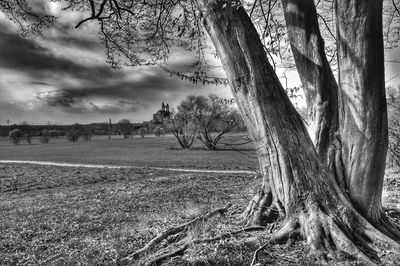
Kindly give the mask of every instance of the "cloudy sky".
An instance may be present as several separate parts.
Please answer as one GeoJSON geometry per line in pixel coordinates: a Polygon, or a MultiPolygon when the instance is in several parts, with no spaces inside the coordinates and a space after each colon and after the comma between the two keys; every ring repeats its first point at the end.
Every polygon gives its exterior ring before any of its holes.
{"type": "MultiPolygon", "coordinates": [[[[171,107],[176,107],[180,101],[190,94],[207,94],[214,93],[222,97],[231,98],[230,87],[210,85],[195,85],[187,81],[183,81],[176,77],[172,77],[166,72],[155,66],[139,67],[128,67],[118,71],[110,69],[105,60],[104,48],[98,39],[96,24],[86,23],[78,29],[73,28],[84,16],[78,12],[61,13],[58,7],[54,4],[39,6],[51,12],[59,17],[55,24],[44,33],[42,37],[36,36],[28,38],[23,38],[18,35],[16,25],[9,21],[0,12],[0,124],[6,124],[8,119],[11,124],[26,121],[30,123],[41,124],[49,122],[66,124],[75,123],[105,122],[110,118],[115,122],[125,117],[135,122],[152,120],[152,114],[158,110],[162,101],[169,103],[171,107]]],[[[192,61],[191,56],[176,50],[168,68],[176,70],[182,69],[192,61]]],[[[387,80],[400,73],[400,64],[394,63],[387,63],[387,80]]],[[[398,50],[386,55],[391,60],[398,60],[398,50]]],[[[400,83],[400,76],[389,81],[394,84],[400,83]]],[[[290,82],[294,85],[298,85],[298,81],[294,75],[290,82]]]]}
{"type": "MultiPolygon", "coordinates": [[[[0,12],[0,124],[6,124],[9,118],[11,124],[25,121],[36,124],[47,123],[76,123],[105,122],[110,118],[115,122],[125,117],[135,122],[152,120],[152,114],[159,109],[162,101],[176,107],[180,101],[190,94],[204,94],[215,93],[222,97],[232,97],[228,87],[211,85],[206,86],[193,84],[176,77],[170,77],[170,74],[156,66],[136,67],[127,67],[120,70],[112,70],[105,61],[104,47],[100,42],[97,35],[97,27],[95,23],[85,23],[78,29],[73,28],[82,18],[82,14],[76,13],[58,13],[57,9],[48,5],[42,7],[49,9],[59,17],[55,24],[40,37],[21,38],[18,34],[16,25],[9,21],[0,12]]],[[[176,51],[168,67],[175,70],[183,69],[185,65],[191,63],[192,57],[185,52],[176,51]]]]}

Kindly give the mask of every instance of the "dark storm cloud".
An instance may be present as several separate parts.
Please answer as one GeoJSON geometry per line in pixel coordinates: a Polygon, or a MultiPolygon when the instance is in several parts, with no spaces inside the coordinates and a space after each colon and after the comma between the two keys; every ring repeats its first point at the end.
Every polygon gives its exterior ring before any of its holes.
{"type": "MultiPolygon", "coordinates": [[[[191,89],[193,93],[201,93],[202,88],[176,78],[168,78],[169,74],[157,67],[147,66],[131,68],[123,68],[119,71],[112,71],[104,61],[104,51],[95,34],[96,29],[92,29],[90,25],[78,32],[73,27],[72,20],[77,18],[72,16],[59,22],[41,37],[26,39],[20,37],[9,23],[0,20],[0,68],[4,71],[0,79],[0,100],[13,99],[13,103],[0,103],[0,121],[6,117],[21,121],[29,119],[33,122],[50,120],[75,122],[80,121],[90,122],[97,119],[103,119],[106,114],[113,114],[116,119],[135,114],[135,119],[145,121],[151,119],[152,112],[156,111],[162,101],[177,104],[191,89]]],[[[174,55],[175,63],[170,65],[171,69],[182,72],[190,58],[177,51],[174,55]]]]}
{"type": "Polygon", "coordinates": [[[86,38],[80,38],[76,36],[58,36],[54,38],[50,38],[50,41],[51,40],[59,44],[60,44],[71,47],[86,50],[91,50],[95,49],[100,51],[101,50],[102,52],[102,45],[98,42],[100,41],[92,39],[86,38]]]}
{"type": "Polygon", "coordinates": [[[140,104],[136,103],[124,101],[122,104],[120,100],[117,104],[108,104],[101,106],[99,106],[93,103],[90,103],[92,112],[103,114],[117,114],[125,112],[135,112],[139,110],[138,105],[140,104]]]}
{"type": "Polygon", "coordinates": [[[139,101],[133,102],[125,100],[120,100],[119,103],[123,105],[127,105],[140,104],[140,102],[139,101]]]}
{"type": "MultiPolygon", "coordinates": [[[[0,33],[2,37],[0,40],[0,67],[22,72],[35,79],[32,81],[27,81],[28,84],[35,85],[48,85],[52,84],[66,93],[57,95],[58,97],[47,103],[52,106],[61,106],[65,107],[73,101],[94,96],[115,99],[126,99],[133,100],[139,98],[150,99],[162,91],[176,92],[182,90],[182,86],[177,79],[166,79],[166,73],[157,68],[151,68],[147,74],[143,69],[139,74],[132,72],[141,76],[133,80],[128,76],[132,73],[111,70],[106,64],[98,66],[88,66],[54,55],[51,50],[41,46],[33,40],[22,38],[17,34],[7,29],[6,23],[0,26],[0,33]],[[57,81],[45,82],[54,77],[60,76],[66,79],[73,78],[80,80],[80,84],[73,87],[53,83],[57,81]]],[[[71,41],[76,46],[97,46],[91,41],[72,37],[71,41]]],[[[66,35],[60,37],[60,41],[69,37],[66,35]]]]}
{"type": "Polygon", "coordinates": [[[53,108],[60,109],[66,112],[71,113],[86,113],[90,111],[84,104],[82,100],[73,96],[66,91],[48,91],[50,92],[40,93],[35,96],[38,100],[42,101],[43,105],[38,109],[44,110],[48,110],[53,108]]]}
{"type": "MultiPolygon", "coordinates": [[[[87,66],[79,64],[65,58],[54,55],[50,50],[39,45],[38,43],[31,39],[26,39],[21,37],[7,28],[7,24],[0,24],[0,35],[2,36],[0,40],[0,67],[11,69],[24,72],[35,78],[45,78],[54,74],[58,74],[67,75],[76,78],[96,81],[103,78],[112,77],[114,78],[121,77],[122,73],[113,71],[107,66],[87,66]]],[[[84,40],[80,45],[86,45],[84,40]]]]}
{"type": "Polygon", "coordinates": [[[127,112],[133,113],[148,106],[154,102],[159,102],[164,99],[164,95],[178,95],[187,89],[178,79],[167,79],[161,70],[153,69],[148,72],[143,70],[131,73],[126,73],[125,79],[110,79],[103,84],[99,84],[91,82],[72,87],[65,87],[58,90],[49,91],[36,94],[36,99],[40,100],[42,110],[46,109],[50,110],[56,108],[61,110],[66,113],[80,113],[117,114],[127,112]],[[131,78],[129,74],[134,75],[131,78]]]}
{"type": "Polygon", "coordinates": [[[112,114],[116,114],[124,112],[133,112],[137,111],[140,104],[138,101],[134,102],[126,100],[113,100],[111,99],[110,103],[105,104],[101,105],[91,102],[80,94],[73,94],[74,91],[60,90],[55,91],[51,91],[37,94],[36,97],[38,100],[42,101],[43,104],[41,108],[43,110],[53,107],[60,109],[68,113],[97,113],[102,114],[107,113],[112,114]]]}
{"type": "Polygon", "coordinates": [[[33,85],[38,85],[51,86],[51,84],[46,82],[38,81],[30,81],[26,83],[33,85]]]}
{"type": "Polygon", "coordinates": [[[122,104],[134,102],[139,102],[157,100],[163,92],[173,93],[184,91],[186,88],[176,79],[166,79],[161,70],[152,70],[153,73],[158,71],[158,75],[143,72],[135,73],[139,76],[135,79],[129,80],[129,73],[125,73],[124,78],[118,79],[108,79],[101,83],[93,82],[85,82],[78,86],[70,87],[72,86],[63,87],[55,91],[40,93],[36,95],[36,98],[43,101],[48,105],[53,106],[60,106],[67,107],[72,104],[87,100],[95,97],[109,100],[120,101],[119,103],[122,104]]]}
{"type": "Polygon", "coordinates": [[[55,107],[61,107],[72,108],[73,106],[81,103],[81,100],[76,97],[72,95],[67,91],[51,91],[44,93],[40,93],[36,95],[37,99],[44,101],[48,106],[55,107]]]}

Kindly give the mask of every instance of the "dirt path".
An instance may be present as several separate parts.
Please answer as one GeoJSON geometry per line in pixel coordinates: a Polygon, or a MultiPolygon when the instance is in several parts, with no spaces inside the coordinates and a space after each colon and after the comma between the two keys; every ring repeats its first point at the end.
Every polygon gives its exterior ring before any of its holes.
{"type": "Polygon", "coordinates": [[[154,167],[149,167],[127,166],[106,165],[100,164],[85,164],[65,163],[61,163],[45,161],[38,161],[16,160],[0,160],[0,163],[5,164],[26,164],[41,165],[56,166],[73,167],[96,168],[105,168],[116,169],[131,168],[135,168],[142,169],[142,168],[154,170],[174,171],[179,172],[184,172],[207,173],[216,173],[237,174],[255,174],[255,171],[237,170],[219,170],[197,169],[174,168],[154,167]]]}

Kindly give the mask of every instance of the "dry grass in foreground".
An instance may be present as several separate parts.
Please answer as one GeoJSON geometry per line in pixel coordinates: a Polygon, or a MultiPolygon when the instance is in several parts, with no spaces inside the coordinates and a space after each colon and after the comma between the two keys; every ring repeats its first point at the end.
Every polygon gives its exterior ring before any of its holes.
{"type": "MultiPolygon", "coordinates": [[[[241,228],[235,222],[235,216],[244,209],[261,180],[250,175],[202,174],[180,173],[132,169],[93,169],[20,165],[0,165],[0,265],[122,265],[127,263],[122,259],[144,246],[148,241],[167,229],[189,221],[213,209],[221,207],[230,202],[235,206],[223,216],[217,215],[207,221],[198,223],[187,233],[190,239],[209,238],[241,228]]],[[[221,240],[189,246],[183,257],[178,256],[162,261],[166,265],[250,265],[254,251],[263,243],[265,231],[261,232],[248,232],[221,240]],[[243,239],[252,236],[255,241],[247,242],[243,239]]],[[[316,265],[307,255],[307,251],[301,240],[268,246],[259,256],[259,260],[266,264],[279,265],[316,265]]],[[[400,204],[400,180],[395,173],[391,173],[385,183],[385,206],[398,208],[400,204]]],[[[358,265],[355,261],[343,255],[335,265],[358,265]]],[[[391,210],[390,215],[399,222],[400,217],[397,212],[391,210]]],[[[139,265],[146,260],[140,258],[130,263],[139,265]]]]}

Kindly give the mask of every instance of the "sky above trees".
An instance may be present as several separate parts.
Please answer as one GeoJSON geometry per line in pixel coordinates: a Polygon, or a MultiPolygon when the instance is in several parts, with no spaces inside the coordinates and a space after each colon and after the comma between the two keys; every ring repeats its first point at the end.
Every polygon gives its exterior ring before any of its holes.
{"type": "MultiPolygon", "coordinates": [[[[42,36],[20,37],[17,32],[18,26],[9,21],[0,12],[0,124],[13,123],[20,123],[24,121],[37,124],[46,123],[74,123],[105,122],[110,118],[116,121],[126,117],[134,122],[149,121],[163,100],[176,107],[187,95],[216,93],[219,97],[232,98],[229,87],[210,85],[195,84],[171,75],[157,66],[125,67],[120,70],[112,70],[106,62],[104,47],[100,42],[97,35],[97,24],[88,22],[76,29],[73,27],[86,15],[78,12],[61,12],[59,3],[46,3],[40,0],[34,0],[35,10],[49,12],[59,17],[50,28],[45,30],[42,36]]],[[[184,51],[175,49],[167,66],[170,70],[185,72],[185,65],[192,63],[193,57],[184,51]]],[[[386,81],[400,73],[400,63],[386,62],[386,81]]],[[[399,48],[387,54],[387,61],[400,61],[399,48]]],[[[289,86],[299,86],[298,79],[295,75],[289,76],[289,86]]],[[[400,82],[399,76],[389,81],[392,85],[400,82]]],[[[223,76],[222,69],[217,74],[223,76]]]]}
{"type": "MultiPolygon", "coordinates": [[[[0,14],[0,124],[6,124],[8,119],[13,123],[19,123],[25,121],[32,123],[76,123],[102,122],[112,118],[114,122],[126,117],[134,122],[140,122],[152,119],[152,114],[159,109],[162,101],[168,102],[172,107],[177,105],[189,94],[204,94],[215,93],[222,97],[232,97],[228,87],[211,85],[194,84],[171,75],[157,66],[128,67],[118,70],[112,70],[106,62],[103,46],[97,36],[97,28],[95,23],[86,23],[77,29],[73,28],[84,15],[77,12],[59,13],[59,8],[49,5],[37,6],[51,11],[60,17],[52,27],[44,32],[42,36],[32,36],[28,38],[21,38],[17,32],[18,27],[0,14]]],[[[191,57],[183,51],[176,50],[168,68],[178,71],[184,71],[186,65],[191,63],[191,57]]]]}

